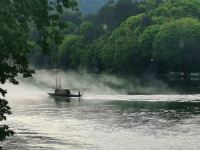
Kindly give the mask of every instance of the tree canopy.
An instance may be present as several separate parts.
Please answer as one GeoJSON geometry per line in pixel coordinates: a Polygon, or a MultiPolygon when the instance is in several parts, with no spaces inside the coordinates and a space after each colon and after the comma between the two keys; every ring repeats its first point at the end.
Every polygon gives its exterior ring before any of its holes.
{"type": "Polygon", "coordinates": [[[196,72],[200,71],[199,69],[200,69],[198,65],[193,65],[195,64],[199,64],[200,52],[200,24],[199,20],[191,18],[182,18],[172,22],[164,24],[156,36],[154,42],[154,47],[155,51],[153,53],[155,59],[159,65],[159,68],[163,68],[166,71],[177,71],[187,73],[196,72]]]}
{"type": "MultiPolygon", "coordinates": [[[[71,46],[65,46],[66,40],[62,40],[65,47],[66,51],[61,54],[63,56],[70,56],[74,50],[76,54],[76,64],[73,68],[86,67],[88,71],[101,72],[109,72],[123,74],[143,74],[149,72],[159,74],[166,73],[171,71],[180,72],[187,74],[191,72],[199,72],[199,67],[191,64],[198,64],[198,58],[200,53],[199,48],[199,22],[200,0],[149,0],[143,1],[121,0],[116,1],[109,1],[101,8],[97,14],[82,16],[82,22],[76,23],[76,21],[70,20],[72,22],[76,25],[76,32],[72,31],[65,34],[66,37],[72,37],[81,38],[80,42],[76,42],[71,46]]],[[[59,63],[67,68],[71,68],[71,60],[67,63],[59,63]]],[[[61,61],[66,60],[62,57],[61,61]]]]}
{"type": "MultiPolygon", "coordinates": [[[[58,43],[62,40],[59,37],[59,31],[62,26],[59,20],[59,15],[63,12],[63,8],[74,7],[76,6],[76,2],[72,0],[54,0],[50,1],[46,0],[1,0],[0,3],[1,8],[0,11],[0,67],[0,81],[1,85],[8,81],[14,84],[18,84],[18,81],[14,78],[20,74],[22,74],[24,78],[32,76],[30,75],[35,72],[31,69],[29,67],[27,56],[30,51],[34,46],[34,42],[38,43],[44,51],[48,49],[51,41],[58,43]],[[40,35],[36,42],[31,41],[30,34],[30,29],[31,25],[35,25],[40,35]]],[[[7,91],[0,87],[0,121],[6,120],[6,115],[11,113],[8,103],[4,98],[7,91]]],[[[8,136],[12,135],[15,132],[9,130],[8,126],[4,125],[0,125],[0,140],[4,140],[8,136]]]]}

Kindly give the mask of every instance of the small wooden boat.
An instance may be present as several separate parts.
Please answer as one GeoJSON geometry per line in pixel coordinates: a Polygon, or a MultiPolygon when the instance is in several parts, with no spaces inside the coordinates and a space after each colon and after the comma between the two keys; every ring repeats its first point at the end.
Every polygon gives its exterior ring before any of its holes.
{"type": "Polygon", "coordinates": [[[79,97],[79,98],[83,95],[80,93],[80,89],[78,93],[79,94],[72,94],[70,89],[63,89],[61,83],[61,78],[58,79],[57,70],[56,71],[56,87],[54,89],[54,93],[48,93],[48,95],[55,97],[66,97],[64,98],[79,97]]]}
{"type": "Polygon", "coordinates": [[[83,95],[79,93],[81,92],[79,90],[78,94],[71,94],[71,93],[70,89],[60,89],[56,88],[54,93],[47,93],[51,96],[58,97],[80,97],[83,95]]]}

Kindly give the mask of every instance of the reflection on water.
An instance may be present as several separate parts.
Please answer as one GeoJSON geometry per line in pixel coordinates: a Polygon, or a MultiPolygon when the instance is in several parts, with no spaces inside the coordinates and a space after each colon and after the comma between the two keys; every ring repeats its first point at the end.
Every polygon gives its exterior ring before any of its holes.
{"type": "MultiPolygon", "coordinates": [[[[85,97],[81,99],[55,99],[47,97],[37,101],[29,99],[26,101],[10,101],[13,108],[14,115],[9,118],[9,125],[18,133],[3,144],[4,149],[26,150],[28,149],[55,150],[64,150],[68,149],[85,150],[91,149],[98,150],[153,150],[157,149],[170,150],[177,150],[182,149],[187,150],[197,150],[200,146],[200,102],[196,99],[192,99],[189,95],[187,100],[182,101],[182,97],[177,95],[175,100],[169,101],[161,100],[163,96],[136,96],[127,98],[127,96],[119,96],[120,101],[115,97],[110,96],[110,99],[103,98],[98,100],[96,96],[85,97]],[[158,97],[159,97],[159,100],[154,100],[158,97]]],[[[167,99],[164,95],[162,99],[167,99]]]]}

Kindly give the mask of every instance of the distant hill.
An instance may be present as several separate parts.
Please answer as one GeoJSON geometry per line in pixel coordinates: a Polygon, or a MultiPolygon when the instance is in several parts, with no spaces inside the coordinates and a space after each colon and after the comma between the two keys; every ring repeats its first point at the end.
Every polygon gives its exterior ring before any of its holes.
{"type": "Polygon", "coordinates": [[[100,8],[106,4],[109,0],[78,0],[79,2],[79,7],[80,11],[84,14],[93,14],[97,12],[100,8]]]}

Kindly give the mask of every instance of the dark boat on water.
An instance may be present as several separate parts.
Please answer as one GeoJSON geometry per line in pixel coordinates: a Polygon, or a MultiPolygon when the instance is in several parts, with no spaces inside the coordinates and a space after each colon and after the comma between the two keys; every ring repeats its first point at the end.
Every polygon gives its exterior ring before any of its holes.
{"type": "Polygon", "coordinates": [[[56,88],[54,93],[47,93],[51,96],[58,97],[81,97],[82,95],[82,93],[81,95],[79,90],[78,94],[72,94],[70,90],[71,89],[58,89],[57,87],[57,90],[56,88]]]}
{"type": "Polygon", "coordinates": [[[60,77],[58,81],[57,69],[56,71],[56,87],[54,89],[54,93],[48,93],[48,95],[55,97],[62,97],[66,98],[79,97],[79,99],[82,95],[79,90],[78,93],[79,94],[72,94],[70,89],[63,89],[61,83],[61,79],[60,77]]]}

